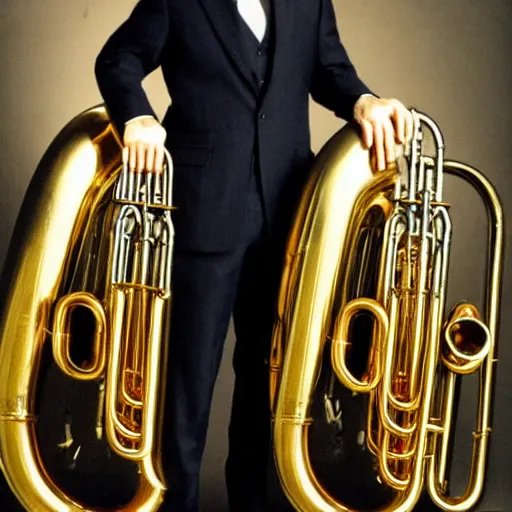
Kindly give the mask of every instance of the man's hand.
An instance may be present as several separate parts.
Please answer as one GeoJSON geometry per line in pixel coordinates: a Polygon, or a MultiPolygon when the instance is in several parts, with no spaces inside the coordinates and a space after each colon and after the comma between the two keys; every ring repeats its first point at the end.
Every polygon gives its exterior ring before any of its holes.
{"type": "Polygon", "coordinates": [[[357,123],[361,126],[363,143],[366,148],[374,151],[377,167],[379,171],[386,169],[387,165],[395,161],[395,144],[405,144],[412,138],[413,120],[411,112],[399,101],[395,99],[380,99],[370,95],[363,95],[357,101],[354,107],[354,117],[357,123]]]}
{"type": "Polygon", "coordinates": [[[164,156],[164,145],[166,138],[166,131],[156,119],[148,116],[134,119],[126,123],[123,139],[123,160],[128,162],[129,169],[133,171],[161,172],[163,168],[164,156]]]}

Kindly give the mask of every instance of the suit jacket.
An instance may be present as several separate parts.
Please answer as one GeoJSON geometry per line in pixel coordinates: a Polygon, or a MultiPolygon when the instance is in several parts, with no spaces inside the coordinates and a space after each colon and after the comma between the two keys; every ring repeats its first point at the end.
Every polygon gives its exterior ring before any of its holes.
{"type": "Polygon", "coordinates": [[[149,114],[156,116],[142,87],[142,79],[160,65],[172,102],[161,122],[167,131],[167,145],[174,163],[174,202],[178,209],[174,215],[177,248],[212,251],[234,248],[243,231],[247,199],[254,161],[258,162],[266,214],[272,236],[284,237],[313,157],[310,146],[309,96],[343,120],[351,120],[354,103],[362,93],[372,93],[359,77],[340,40],[331,0],[272,0],[272,17],[274,32],[273,51],[269,61],[270,77],[263,91],[255,84],[234,17],[234,9],[231,0],[139,0],[128,19],[112,34],[97,57],[95,71],[99,88],[114,125],[122,137],[125,122],[136,116],[149,114]]]}

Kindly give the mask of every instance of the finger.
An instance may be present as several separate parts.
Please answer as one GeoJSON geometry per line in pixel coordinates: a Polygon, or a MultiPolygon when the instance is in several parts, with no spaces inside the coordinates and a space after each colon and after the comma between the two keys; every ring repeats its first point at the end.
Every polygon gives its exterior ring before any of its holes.
{"type": "Polygon", "coordinates": [[[370,151],[370,162],[375,171],[378,171],[377,156],[376,148],[376,144],[373,144],[369,151],[370,151]]]}
{"type": "Polygon", "coordinates": [[[377,163],[377,167],[379,171],[384,170],[386,167],[385,159],[384,138],[384,131],[381,123],[377,123],[372,127],[374,128],[373,132],[374,140],[375,151],[377,163]]]}
{"type": "Polygon", "coordinates": [[[396,133],[394,129],[393,123],[389,120],[383,124],[384,140],[384,145],[386,162],[386,166],[396,160],[395,149],[396,133]]]}
{"type": "Polygon", "coordinates": [[[360,123],[362,134],[363,145],[364,145],[366,149],[368,149],[372,146],[373,142],[373,127],[371,123],[363,119],[360,123]]]}
{"type": "Polygon", "coordinates": [[[128,145],[129,151],[129,168],[132,172],[136,169],[137,163],[137,157],[136,144],[132,143],[128,145]]]}
{"type": "Polygon", "coordinates": [[[156,149],[154,145],[149,145],[146,149],[146,157],[145,170],[148,172],[153,172],[154,170],[155,151],[156,149]]]}
{"type": "Polygon", "coordinates": [[[143,171],[145,167],[145,163],[146,151],[145,146],[142,142],[138,142],[136,145],[137,161],[137,172],[141,172],[143,171]]]}
{"type": "Polygon", "coordinates": [[[406,120],[406,113],[403,108],[397,107],[394,112],[393,117],[395,133],[395,139],[397,143],[401,144],[405,144],[406,120]]]}
{"type": "Polygon", "coordinates": [[[164,155],[164,146],[162,145],[157,145],[155,151],[155,171],[159,173],[162,172],[163,167],[164,155]]]}
{"type": "Polygon", "coordinates": [[[129,161],[129,150],[128,146],[124,145],[122,149],[122,160],[123,168],[127,166],[129,161]]]}

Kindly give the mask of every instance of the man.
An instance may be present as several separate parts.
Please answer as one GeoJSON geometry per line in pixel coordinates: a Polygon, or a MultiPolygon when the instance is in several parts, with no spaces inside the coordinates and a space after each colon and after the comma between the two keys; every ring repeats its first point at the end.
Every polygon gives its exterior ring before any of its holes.
{"type": "Polygon", "coordinates": [[[363,142],[374,151],[379,169],[394,159],[394,142],[402,142],[410,135],[411,119],[408,110],[397,100],[377,98],[359,78],[339,38],[331,0],[275,0],[260,5],[259,0],[149,0],[140,0],[127,20],[113,33],[96,59],[97,82],[112,119],[123,141],[125,154],[131,168],[150,172],[161,170],[165,143],[173,159],[176,242],[173,282],[173,304],[164,443],[166,475],[169,486],[164,510],[198,512],[198,479],[207,430],[211,399],[230,318],[233,312],[236,341],[234,359],[235,384],[229,433],[229,454],[225,470],[231,512],[267,511],[265,488],[270,438],[267,359],[285,241],[295,207],[311,163],[308,95],[342,119],[354,119],[361,125],[363,142]],[[160,65],[172,102],[160,125],[141,84],[144,77],[160,65]]]}

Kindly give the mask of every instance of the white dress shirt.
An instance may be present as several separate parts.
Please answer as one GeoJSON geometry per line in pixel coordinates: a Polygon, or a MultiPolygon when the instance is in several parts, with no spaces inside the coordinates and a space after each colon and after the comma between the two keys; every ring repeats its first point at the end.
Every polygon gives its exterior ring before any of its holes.
{"type": "Polygon", "coordinates": [[[259,41],[262,41],[266,31],[268,12],[269,4],[269,0],[236,0],[237,9],[241,16],[259,41]]]}

